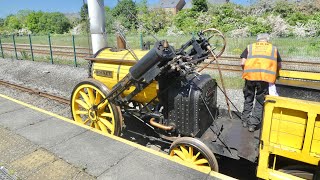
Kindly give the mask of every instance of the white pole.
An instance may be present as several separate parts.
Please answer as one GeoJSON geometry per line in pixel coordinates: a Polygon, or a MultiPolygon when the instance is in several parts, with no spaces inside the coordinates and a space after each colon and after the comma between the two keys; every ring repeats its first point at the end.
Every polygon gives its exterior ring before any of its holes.
{"type": "Polygon", "coordinates": [[[88,10],[90,22],[90,28],[92,43],[92,49],[94,55],[99,49],[106,47],[107,45],[105,29],[105,18],[104,1],[102,0],[87,0],[88,6],[88,10]]]}

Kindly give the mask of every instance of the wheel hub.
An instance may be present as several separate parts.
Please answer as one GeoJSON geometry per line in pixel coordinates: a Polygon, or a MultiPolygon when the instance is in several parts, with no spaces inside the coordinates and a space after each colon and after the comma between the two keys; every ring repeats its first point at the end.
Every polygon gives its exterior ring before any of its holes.
{"type": "Polygon", "coordinates": [[[97,119],[97,112],[92,110],[89,110],[89,117],[92,121],[96,121],[97,119]]]}

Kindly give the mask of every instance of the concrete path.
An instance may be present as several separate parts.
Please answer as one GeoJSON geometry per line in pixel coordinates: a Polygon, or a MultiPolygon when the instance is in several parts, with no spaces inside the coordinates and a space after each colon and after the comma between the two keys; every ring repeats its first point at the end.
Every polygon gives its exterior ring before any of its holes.
{"type": "Polygon", "coordinates": [[[73,121],[31,106],[7,97],[0,94],[0,166],[5,166],[13,174],[22,179],[85,179],[83,180],[98,179],[228,179],[228,177],[214,172],[206,174],[195,170],[178,163],[171,161],[169,156],[155,151],[115,136],[105,136],[90,128],[78,125],[73,121]]]}

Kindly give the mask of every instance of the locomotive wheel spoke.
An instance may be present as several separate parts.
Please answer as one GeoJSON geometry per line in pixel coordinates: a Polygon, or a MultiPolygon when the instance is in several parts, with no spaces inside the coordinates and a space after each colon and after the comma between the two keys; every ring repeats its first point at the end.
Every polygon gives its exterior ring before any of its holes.
{"type": "Polygon", "coordinates": [[[106,127],[102,122],[99,121],[97,122],[100,128],[103,132],[108,133],[108,131],[106,127]]]}
{"type": "Polygon", "coordinates": [[[197,165],[208,164],[208,161],[205,159],[200,159],[196,161],[193,163],[197,165]]]}
{"type": "Polygon", "coordinates": [[[89,122],[90,118],[87,118],[83,123],[83,124],[87,124],[89,122]]]}
{"type": "Polygon", "coordinates": [[[89,110],[90,109],[88,105],[84,102],[81,100],[79,99],[75,101],[77,103],[87,110],[89,110]]]}
{"type": "Polygon", "coordinates": [[[199,152],[194,156],[192,157],[192,161],[195,161],[197,159],[200,154],[200,152],[199,152]]]}
{"type": "Polygon", "coordinates": [[[101,117],[98,119],[109,129],[111,130],[109,131],[114,131],[114,128],[112,124],[107,120],[101,117]]]}
{"type": "Polygon", "coordinates": [[[189,147],[189,158],[192,159],[193,157],[193,149],[190,145],[189,147]]]}
{"type": "Polygon", "coordinates": [[[99,116],[108,117],[112,118],[113,117],[111,113],[104,112],[99,116]]]}
{"type": "Polygon", "coordinates": [[[96,96],[94,104],[97,105],[99,102],[100,104],[101,98],[101,94],[97,91],[96,90],[96,94],[95,98],[96,96]]]}
{"type": "Polygon", "coordinates": [[[88,88],[87,89],[89,97],[90,103],[92,106],[94,104],[95,100],[94,94],[92,89],[88,88]]]}
{"type": "Polygon", "coordinates": [[[173,150],[174,154],[176,154],[180,159],[185,160],[186,158],[182,151],[178,150],[173,150]]]}
{"type": "Polygon", "coordinates": [[[74,113],[79,114],[84,114],[82,115],[87,114],[88,114],[88,111],[83,111],[79,110],[74,113]]]}
{"type": "Polygon", "coordinates": [[[90,107],[91,104],[89,98],[85,92],[80,91],[79,93],[80,93],[86,104],[90,107]]]}

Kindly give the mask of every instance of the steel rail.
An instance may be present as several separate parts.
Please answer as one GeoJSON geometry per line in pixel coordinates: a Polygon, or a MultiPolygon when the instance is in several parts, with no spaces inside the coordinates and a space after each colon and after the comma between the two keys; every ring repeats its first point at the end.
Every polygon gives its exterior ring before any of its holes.
{"type": "Polygon", "coordinates": [[[34,89],[27,87],[11,83],[6,81],[0,80],[0,85],[4,85],[4,86],[19,90],[33,94],[39,95],[39,96],[48,98],[59,102],[64,104],[68,104],[69,106],[70,102],[69,99],[64,98],[56,95],[54,95],[34,89]]]}

